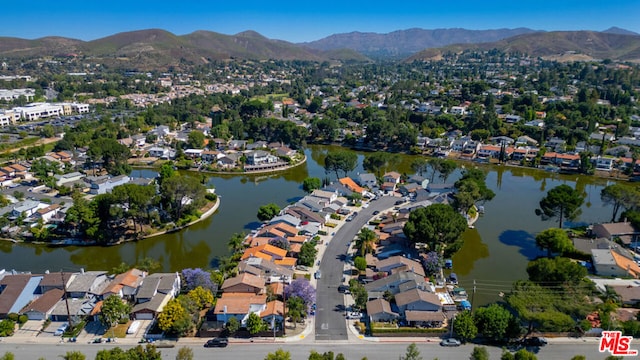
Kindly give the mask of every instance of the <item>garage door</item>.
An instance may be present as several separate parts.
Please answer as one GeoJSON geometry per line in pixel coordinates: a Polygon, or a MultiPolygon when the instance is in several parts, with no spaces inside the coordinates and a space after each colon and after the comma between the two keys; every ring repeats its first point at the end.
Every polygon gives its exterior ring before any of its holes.
{"type": "Polygon", "coordinates": [[[135,317],[137,321],[138,320],[153,320],[153,314],[149,313],[136,313],[135,317]]]}

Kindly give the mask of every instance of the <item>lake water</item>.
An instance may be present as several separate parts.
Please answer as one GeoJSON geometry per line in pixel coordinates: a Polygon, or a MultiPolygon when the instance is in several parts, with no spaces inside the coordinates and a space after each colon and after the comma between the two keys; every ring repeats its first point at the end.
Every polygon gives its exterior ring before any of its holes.
{"type": "MultiPolygon", "coordinates": [[[[308,162],[303,165],[278,174],[250,176],[212,176],[209,180],[221,198],[221,205],[213,216],[183,231],[112,247],[68,247],[56,248],[0,242],[0,269],[38,272],[51,271],[105,270],[109,270],[123,262],[131,264],[146,257],[157,259],[165,271],[178,271],[184,268],[215,267],[219,258],[228,254],[227,241],[234,232],[248,232],[258,225],[256,215],[259,206],[273,202],[283,207],[305,195],[300,185],[306,177],[335,178],[335,174],[326,174],[322,168],[323,154],[333,147],[312,145],[306,152],[308,162]]],[[[476,305],[494,300],[502,292],[507,292],[514,280],[526,278],[526,265],[528,260],[542,254],[535,246],[535,235],[546,228],[558,226],[556,221],[541,221],[534,213],[539,201],[549,189],[564,183],[584,191],[586,198],[579,221],[586,223],[609,221],[611,216],[611,209],[600,201],[600,190],[608,184],[607,180],[588,176],[562,175],[539,170],[486,165],[488,186],[496,193],[495,198],[484,205],[485,213],[478,221],[474,228],[464,232],[465,246],[453,257],[454,269],[462,285],[470,294],[475,280],[476,288],[476,305]]],[[[401,155],[397,170],[411,174],[410,165],[413,156],[401,155]]],[[[133,175],[153,175],[150,171],[136,170],[133,175]]],[[[455,181],[460,175],[458,170],[448,181],[455,181]]],[[[350,176],[364,171],[359,167],[350,176]]],[[[464,166],[477,166],[472,163],[460,163],[464,166]]],[[[360,165],[364,155],[358,152],[360,165]]]]}

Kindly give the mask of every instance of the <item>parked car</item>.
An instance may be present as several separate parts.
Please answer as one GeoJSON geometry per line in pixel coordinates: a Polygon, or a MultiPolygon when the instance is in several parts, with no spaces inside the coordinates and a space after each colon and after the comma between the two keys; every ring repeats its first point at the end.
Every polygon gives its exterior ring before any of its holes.
{"type": "Polygon", "coordinates": [[[374,216],[379,214],[380,212],[381,211],[377,211],[377,210],[373,212],[373,214],[374,216]]]}
{"type": "Polygon", "coordinates": [[[456,347],[461,345],[461,342],[458,340],[454,338],[449,338],[442,340],[440,343],[441,346],[450,347],[456,347]]]}
{"type": "Polygon", "coordinates": [[[538,347],[547,345],[547,340],[543,337],[533,337],[529,338],[526,338],[522,340],[522,344],[525,346],[538,346],[538,347]]]}
{"type": "Polygon", "coordinates": [[[321,271],[319,270],[314,273],[314,278],[316,279],[320,279],[321,277],[321,271]]]}
{"type": "Polygon", "coordinates": [[[64,323],[58,327],[54,333],[54,336],[62,336],[64,333],[68,328],[68,323],[64,323]]]}
{"type": "Polygon", "coordinates": [[[204,347],[226,347],[228,344],[228,339],[226,338],[214,338],[209,340],[205,343],[204,347]]]}
{"type": "Polygon", "coordinates": [[[361,318],[362,316],[362,314],[358,312],[349,312],[347,315],[347,319],[354,319],[356,320],[361,318]]]}
{"type": "Polygon", "coordinates": [[[345,294],[350,294],[350,287],[347,285],[341,285],[338,287],[338,291],[345,294]]]}

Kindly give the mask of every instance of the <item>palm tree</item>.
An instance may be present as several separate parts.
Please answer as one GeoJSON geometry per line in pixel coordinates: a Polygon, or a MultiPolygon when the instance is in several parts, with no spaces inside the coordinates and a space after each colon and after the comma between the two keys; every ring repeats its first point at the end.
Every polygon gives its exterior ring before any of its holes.
{"type": "Polygon", "coordinates": [[[362,256],[369,253],[373,253],[376,244],[378,240],[377,234],[374,231],[367,228],[363,228],[359,234],[355,245],[358,250],[358,253],[362,256]]]}

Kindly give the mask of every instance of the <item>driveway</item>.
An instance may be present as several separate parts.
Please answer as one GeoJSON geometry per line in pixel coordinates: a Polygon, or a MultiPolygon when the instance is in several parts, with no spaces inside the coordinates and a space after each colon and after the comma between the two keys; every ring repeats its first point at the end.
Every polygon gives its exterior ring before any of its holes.
{"type": "Polygon", "coordinates": [[[374,211],[382,211],[393,207],[398,198],[391,196],[384,196],[374,201],[366,208],[358,209],[359,215],[349,222],[345,222],[336,233],[324,253],[320,265],[322,276],[317,282],[317,287],[316,301],[317,307],[315,328],[316,340],[348,340],[348,331],[344,315],[345,305],[343,294],[338,291],[338,287],[342,284],[344,274],[344,265],[349,244],[360,230],[372,217],[374,211]]]}

